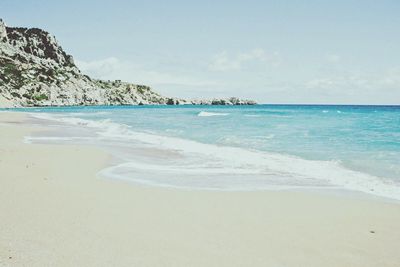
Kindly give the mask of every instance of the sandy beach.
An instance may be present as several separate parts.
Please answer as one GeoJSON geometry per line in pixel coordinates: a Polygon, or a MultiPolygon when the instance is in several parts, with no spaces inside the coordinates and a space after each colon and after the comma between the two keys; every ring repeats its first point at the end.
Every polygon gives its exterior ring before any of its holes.
{"type": "Polygon", "coordinates": [[[43,130],[26,124],[26,114],[1,112],[0,120],[0,266],[350,266],[354,267],[379,266],[400,266],[400,205],[374,198],[304,192],[278,191],[238,192],[195,191],[143,186],[130,183],[97,177],[96,173],[108,164],[110,156],[100,149],[85,146],[28,144],[23,143],[23,137],[34,131],[43,130]]]}

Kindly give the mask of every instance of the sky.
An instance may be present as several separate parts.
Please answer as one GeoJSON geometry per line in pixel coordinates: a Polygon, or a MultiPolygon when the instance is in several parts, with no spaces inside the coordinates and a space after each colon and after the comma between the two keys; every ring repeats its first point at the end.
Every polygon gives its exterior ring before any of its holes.
{"type": "Polygon", "coordinates": [[[53,34],[67,53],[73,55],[75,62],[83,72],[96,78],[111,80],[117,79],[151,86],[163,95],[191,98],[204,98],[236,96],[256,100],[261,103],[348,104],[400,104],[400,0],[358,0],[258,1],[250,0],[244,1],[224,0],[180,1],[176,0],[162,1],[124,1],[120,0],[106,1],[81,1],[0,0],[0,17],[10,26],[41,28],[53,34]]]}

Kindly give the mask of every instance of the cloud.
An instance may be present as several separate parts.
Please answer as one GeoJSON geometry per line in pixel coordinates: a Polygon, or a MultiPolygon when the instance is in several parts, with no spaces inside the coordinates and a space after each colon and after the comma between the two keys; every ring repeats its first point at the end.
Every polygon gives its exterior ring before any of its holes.
{"type": "Polygon", "coordinates": [[[115,57],[111,57],[103,59],[90,61],[76,60],[75,62],[82,72],[94,78],[108,80],[112,80],[119,79],[125,81],[134,83],[147,84],[153,86],[162,86],[197,87],[206,87],[216,86],[220,85],[216,82],[204,79],[198,78],[194,75],[187,73],[172,72],[158,71],[154,69],[150,70],[144,66],[138,65],[128,61],[123,61],[115,57]]]}
{"type": "Polygon", "coordinates": [[[223,51],[215,56],[207,68],[211,71],[219,71],[221,72],[242,70],[246,64],[255,63],[268,64],[275,65],[279,63],[279,54],[277,53],[268,54],[262,49],[254,49],[246,53],[242,53],[232,56],[230,56],[227,51],[223,51]]]}
{"type": "Polygon", "coordinates": [[[95,78],[104,79],[114,79],[110,77],[112,77],[114,73],[120,70],[123,68],[122,64],[117,58],[113,57],[109,57],[109,58],[99,60],[89,61],[75,60],[76,65],[79,67],[82,72],[91,76],[95,78]]]}
{"type": "Polygon", "coordinates": [[[390,69],[385,71],[372,73],[370,72],[350,72],[311,79],[305,83],[305,92],[309,95],[315,95],[330,102],[340,102],[363,103],[393,103],[398,104],[398,99],[400,99],[400,69],[390,69]]]}
{"type": "Polygon", "coordinates": [[[361,89],[361,88],[365,90],[369,89],[374,88],[378,90],[385,89],[396,89],[400,90],[400,70],[392,69],[379,73],[347,73],[340,75],[329,76],[310,80],[306,83],[306,87],[309,88],[334,89],[347,89],[345,88],[361,89]]]}

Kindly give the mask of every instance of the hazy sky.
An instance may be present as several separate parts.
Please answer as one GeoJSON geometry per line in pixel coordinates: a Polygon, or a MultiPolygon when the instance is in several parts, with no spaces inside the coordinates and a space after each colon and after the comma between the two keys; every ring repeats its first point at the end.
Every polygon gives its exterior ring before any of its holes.
{"type": "Polygon", "coordinates": [[[54,34],[65,50],[74,56],[76,62],[84,72],[97,78],[118,79],[149,85],[165,95],[188,97],[236,96],[250,98],[266,103],[317,103],[400,104],[400,0],[288,1],[206,1],[178,1],[174,0],[162,1],[74,1],[34,1],[0,0],[0,15],[9,26],[37,27],[42,28],[54,34]]]}

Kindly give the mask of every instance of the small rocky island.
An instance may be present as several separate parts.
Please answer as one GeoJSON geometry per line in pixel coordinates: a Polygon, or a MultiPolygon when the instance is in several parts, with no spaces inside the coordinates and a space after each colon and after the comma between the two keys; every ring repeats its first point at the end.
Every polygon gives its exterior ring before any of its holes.
{"type": "Polygon", "coordinates": [[[72,56],[67,54],[57,42],[54,36],[43,30],[36,28],[8,27],[0,18],[0,107],[58,106],[79,105],[130,105],[165,104],[169,105],[186,104],[213,105],[252,105],[257,103],[250,100],[242,100],[234,97],[226,99],[200,100],[188,100],[162,96],[154,91],[148,86],[129,83],[118,80],[108,81],[94,79],[82,73],[75,64],[72,56]]]}

